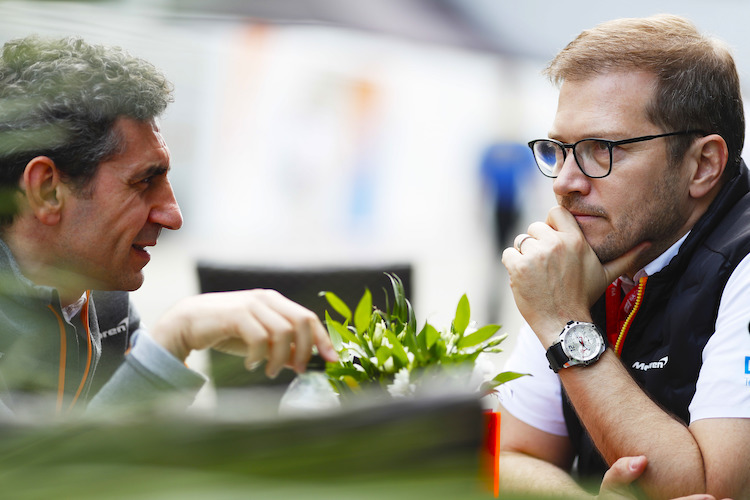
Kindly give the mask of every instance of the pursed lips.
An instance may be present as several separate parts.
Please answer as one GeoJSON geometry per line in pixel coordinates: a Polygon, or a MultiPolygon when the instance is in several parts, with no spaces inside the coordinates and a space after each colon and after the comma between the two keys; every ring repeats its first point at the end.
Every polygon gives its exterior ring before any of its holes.
{"type": "Polygon", "coordinates": [[[583,211],[573,210],[569,210],[571,214],[575,219],[577,223],[581,229],[597,221],[602,220],[606,218],[606,216],[602,214],[583,211]]]}
{"type": "Polygon", "coordinates": [[[576,219],[577,220],[585,220],[602,217],[599,215],[591,214],[578,212],[571,212],[571,213],[576,219]]]}
{"type": "Polygon", "coordinates": [[[606,218],[606,212],[603,210],[595,206],[586,206],[579,203],[577,207],[569,206],[569,204],[563,203],[562,205],[575,219],[579,221],[591,220],[599,218],[606,218]]]}

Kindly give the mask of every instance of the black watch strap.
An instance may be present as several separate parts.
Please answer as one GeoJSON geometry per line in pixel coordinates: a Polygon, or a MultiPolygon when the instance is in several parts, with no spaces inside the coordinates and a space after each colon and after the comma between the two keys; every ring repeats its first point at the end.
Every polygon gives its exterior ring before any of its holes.
{"type": "Polygon", "coordinates": [[[560,371],[569,360],[568,356],[566,356],[563,350],[561,342],[556,342],[547,350],[546,355],[549,362],[550,367],[556,374],[560,371]]]}

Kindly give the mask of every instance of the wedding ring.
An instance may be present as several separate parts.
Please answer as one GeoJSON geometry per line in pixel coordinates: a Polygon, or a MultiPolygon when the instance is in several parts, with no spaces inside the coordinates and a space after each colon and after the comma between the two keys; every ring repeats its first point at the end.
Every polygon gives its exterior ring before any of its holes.
{"type": "Polygon", "coordinates": [[[521,248],[522,244],[529,238],[532,238],[532,236],[528,234],[523,233],[518,235],[515,239],[514,244],[514,248],[520,253],[522,253],[521,248]]]}

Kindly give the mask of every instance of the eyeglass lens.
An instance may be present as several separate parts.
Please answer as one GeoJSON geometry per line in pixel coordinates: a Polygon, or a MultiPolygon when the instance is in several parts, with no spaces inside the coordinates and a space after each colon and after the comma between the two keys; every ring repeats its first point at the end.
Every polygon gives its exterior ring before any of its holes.
{"type": "MultiPolygon", "coordinates": [[[[580,168],[588,177],[603,177],[609,173],[611,165],[611,151],[606,141],[594,139],[588,139],[577,143],[574,148],[574,156],[580,168]]],[[[565,151],[563,146],[555,142],[547,140],[541,140],[534,143],[533,150],[537,163],[544,174],[548,176],[555,177],[559,174],[566,157],[565,151]]]]}

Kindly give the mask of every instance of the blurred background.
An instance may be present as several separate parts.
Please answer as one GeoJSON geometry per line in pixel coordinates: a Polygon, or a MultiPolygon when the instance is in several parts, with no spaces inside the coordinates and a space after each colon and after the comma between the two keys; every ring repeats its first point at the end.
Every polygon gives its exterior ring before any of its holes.
{"type": "Polygon", "coordinates": [[[545,135],[556,108],[556,90],[539,74],[549,59],[581,30],[610,18],[668,12],[684,15],[732,46],[743,81],[748,85],[750,4],[737,0],[633,0],[623,3],[570,0],[566,2],[479,0],[114,0],[77,2],[0,1],[0,40],[36,33],[47,35],[77,34],[90,41],[119,45],[159,66],[174,83],[176,100],[163,118],[162,129],[173,155],[172,181],[186,221],[181,231],[162,235],[135,299],[146,321],[153,322],[172,302],[199,291],[195,265],[200,260],[269,267],[374,266],[401,263],[411,265],[413,303],[419,321],[447,327],[462,294],[467,293],[476,323],[498,322],[510,336],[505,351],[511,348],[519,323],[499,258],[502,248],[531,221],[543,218],[554,203],[549,182],[537,172],[524,142],[545,135]]]}

